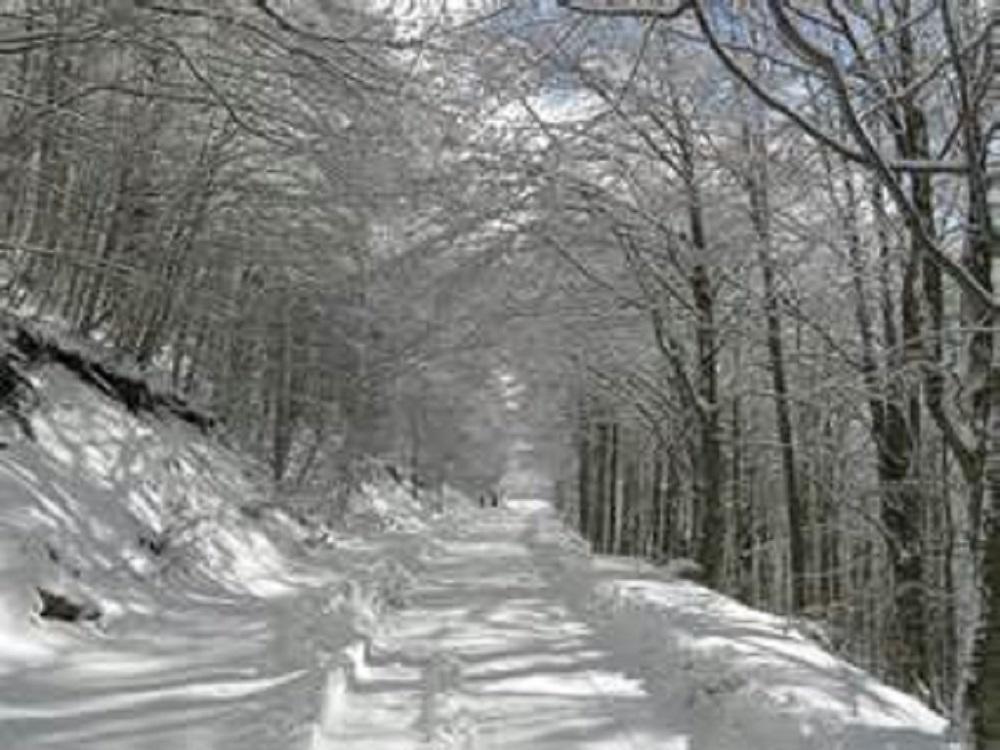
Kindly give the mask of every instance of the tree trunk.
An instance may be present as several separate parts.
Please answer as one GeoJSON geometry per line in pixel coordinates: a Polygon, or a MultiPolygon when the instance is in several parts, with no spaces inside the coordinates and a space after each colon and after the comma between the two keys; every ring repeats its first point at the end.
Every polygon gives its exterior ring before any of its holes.
{"type": "MultiPolygon", "coordinates": [[[[984,336],[980,346],[973,344],[972,361],[987,373],[978,402],[987,427],[983,473],[987,506],[982,510],[984,532],[981,559],[982,613],[975,637],[968,700],[975,750],[1000,750],[1000,342],[996,339],[1000,331],[1000,312],[992,311],[985,319],[992,323],[988,341],[984,336]]],[[[986,280],[995,304],[1000,286],[1000,143],[1000,135],[994,133],[987,149],[986,179],[979,183],[974,171],[970,180],[970,218],[979,220],[971,226],[983,226],[982,238],[968,249],[974,267],[989,269],[986,280]]],[[[991,20],[990,47],[1000,51],[1000,11],[994,10],[991,20]]],[[[1000,105],[1000,77],[994,72],[990,90],[990,98],[995,107],[1000,105]]],[[[974,525],[973,532],[978,531],[979,501],[973,488],[970,512],[974,525]]]]}
{"type": "Polygon", "coordinates": [[[653,472],[651,481],[652,525],[652,545],[651,554],[655,557],[659,556],[665,548],[666,530],[666,510],[664,506],[663,479],[663,461],[659,446],[654,449],[653,462],[653,472]]]}
{"type": "MultiPolygon", "coordinates": [[[[969,697],[969,704],[973,718],[973,731],[975,739],[975,750],[1000,750],[1000,613],[1000,535],[996,515],[991,513],[982,559],[982,580],[984,588],[984,616],[976,641],[973,660],[973,683],[969,697]]],[[[994,476],[991,480],[990,494],[993,507],[997,507],[1000,500],[1000,477],[994,476]]]]}
{"type": "Polygon", "coordinates": [[[617,550],[619,527],[618,500],[619,468],[619,423],[612,421],[609,427],[609,440],[606,458],[608,465],[607,485],[605,489],[605,525],[603,539],[603,551],[607,554],[614,554],[617,550]]]}
{"type": "MultiPolygon", "coordinates": [[[[730,432],[731,448],[730,500],[733,511],[734,536],[732,574],[735,583],[737,594],[743,601],[750,601],[751,594],[753,545],[752,540],[752,512],[746,500],[746,494],[744,490],[744,448],[742,399],[737,393],[732,399],[730,432]]],[[[733,352],[733,372],[741,372],[742,352],[740,342],[735,342],[733,352]]]]}
{"type": "Polygon", "coordinates": [[[578,449],[578,519],[580,535],[585,539],[590,539],[590,516],[591,512],[590,505],[590,470],[592,446],[589,433],[590,425],[585,415],[580,415],[578,427],[579,438],[578,449]]]}
{"type": "MultiPolygon", "coordinates": [[[[896,646],[893,669],[902,685],[912,690],[918,690],[927,685],[929,679],[926,633],[926,612],[920,518],[921,496],[911,472],[916,443],[912,433],[914,413],[920,406],[909,397],[909,418],[897,387],[886,394],[875,357],[873,327],[869,313],[865,285],[865,261],[858,224],[859,207],[852,174],[848,174],[842,182],[847,205],[842,212],[855,297],[855,317],[861,342],[861,368],[868,395],[872,439],[875,445],[879,483],[882,499],[882,520],[888,534],[889,553],[893,576],[894,614],[890,638],[896,646]]],[[[913,264],[911,259],[903,285],[904,335],[912,347],[915,338],[919,338],[919,325],[912,285],[913,264]]],[[[888,290],[883,287],[883,324],[887,347],[895,342],[893,307],[888,290]]],[[[877,221],[881,220],[881,206],[876,193],[872,196],[877,221]]]]}
{"type": "MultiPolygon", "coordinates": [[[[725,532],[721,493],[724,468],[722,458],[718,405],[717,335],[714,317],[714,292],[705,263],[699,258],[693,268],[690,281],[697,313],[698,393],[703,402],[699,416],[700,438],[700,453],[695,462],[696,499],[702,505],[698,510],[698,522],[695,528],[695,545],[698,561],[703,565],[706,580],[713,585],[719,585],[722,575],[725,532]]],[[[689,209],[693,243],[700,254],[707,254],[707,243],[704,230],[700,200],[693,182],[688,185],[690,201],[689,209]]]]}
{"type": "Polygon", "coordinates": [[[591,507],[593,522],[590,539],[596,552],[604,552],[603,548],[605,529],[605,521],[604,506],[607,501],[606,487],[607,479],[608,427],[605,423],[598,422],[595,428],[596,432],[595,453],[596,470],[593,484],[594,490],[594,501],[591,507]]]}
{"type": "Polygon", "coordinates": [[[775,413],[781,455],[788,534],[791,611],[801,611],[806,604],[805,570],[806,566],[805,521],[798,485],[795,448],[784,358],[781,316],[771,242],[767,165],[763,125],[752,127],[748,125],[744,127],[744,146],[749,159],[747,184],[752,222],[757,236],[757,257],[761,268],[764,298],[763,303],[767,335],[767,346],[774,393],[775,413]]]}

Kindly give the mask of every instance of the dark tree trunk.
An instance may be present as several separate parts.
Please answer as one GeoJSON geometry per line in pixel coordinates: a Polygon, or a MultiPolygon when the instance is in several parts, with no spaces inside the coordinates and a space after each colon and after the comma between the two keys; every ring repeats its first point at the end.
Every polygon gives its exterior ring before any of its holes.
{"type": "Polygon", "coordinates": [[[612,422],[609,429],[609,441],[606,459],[608,463],[608,478],[606,490],[605,509],[605,522],[603,550],[607,553],[613,554],[617,552],[616,547],[618,535],[617,531],[618,525],[617,490],[619,466],[619,427],[617,422],[612,422]]]}
{"type": "Polygon", "coordinates": [[[666,537],[666,516],[664,504],[664,495],[662,486],[663,480],[663,461],[659,449],[656,449],[653,458],[653,470],[651,494],[652,517],[651,521],[652,531],[652,552],[655,556],[663,550],[666,537]]]}
{"type": "MultiPolygon", "coordinates": [[[[692,270],[691,281],[697,317],[698,384],[702,407],[699,413],[700,439],[700,452],[695,461],[696,496],[700,504],[695,534],[696,557],[703,566],[706,581],[716,586],[721,583],[725,532],[722,508],[722,482],[724,469],[722,457],[718,404],[717,332],[714,317],[714,292],[705,263],[697,262],[692,270]]],[[[693,186],[689,189],[693,198],[690,211],[693,242],[699,253],[707,253],[700,202],[693,186]]]]}
{"type": "Polygon", "coordinates": [[[591,540],[596,551],[600,552],[604,551],[603,545],[605,532],[604,515],[604,506],[607,501],[606,495],[608,439],[608,428],[606,424],[599,422],[596,426],[595,458],[596,470],[593,485],[595,491],[593,497],[594,501],[591,507],[592,519],[591,540]]]}
{"type": "Polygon", "coordinates": [[[774,396],[776,423],[780,447],[788,532],[791,609],[798,612],[806,606],[806,567],[805,520],[798,485],[796,455],[786,374],[779,293],[777,287],[770,224],[769,190],[763,126],[752,128],[747,126],[744,133],[745,149],[749,159],[747,186],[750,204],[751,218],[757,237],[757,254],[762,274],[764,298],[763,305],[767,335],[767,344],[774,396]]]}
{"type": "MultiPolygon", "coordinates": [[[[891,635],[902,646],[897,667],[903,687],[912,691],[926,690],[931,678],[928,645],[926,584],[924,580],[924,548],[921,524],[925,499],[920,483],[921,418],[918,385],[902,385],[897,396],[898,404],[887,413],[884,455],[880,457],[880,474],[886,488],[883,499],[883,521],[890,536],[890,562],[893,571],[895,616],[891,635]]],[[[938,405],[943,387],[941,331],[943,315],[943,301],[940,270],[924,258],[920,227],[912,226],[910,254],[905,266],[902,294],[903,364],[919,363],[924,365],[926,399],[938,405]],[[916,284],[921,279],[927,320],[923,322],[916,284]],[[931,344],[925,352],[925,339],[931,344]]],[[[926,119],[917,105],[908,100],[903,108],[904,128],[896,140],[901,157],[914,159],[931,158],[926,119]]],[[[917,174],[910,177],[911,199],[926,232],[934,233],[933,189],[928,174],[917,174]]],[[[900,39],[903,68],[908,79],[913,62],[913,41],[905,30],[900,39]]]]}
{"type": "MultiPolygon", "coordinates": [[[[995,515],[988,524],[982,559],[982,579],[985,592],[985,612],[983,624],[976,640],[973,662],[974,677],[969,695],[969,704],[972,709],[975,750],[1000,750],[1000,614],[1000,532],[995,515]]],[[[994,508],[1000,498],[1000,487],[992,487],[991,492],[994,508]]]]}
{"type": "Polygon", "coordinates": [[[578,519],[580,535],[585,539],[590,539],[590,498],[591,492],[590,485],[591,455],[592,447],[589,433],[590,427],[589,423],[585,417],[581,416],[578,427],[579,438],[578,449],[578,519]]]}
{"type": "MultiPolygon", "coordinates": [[[[977,482],[966,461],[966,479],[970,486],[969,513],[976,536],[982,528],[981,575],[983,612],[976,633],[967,704],[971,712],[974,750],[1000,750],[1000,339],[1000,312],[969,309],[966,313],[973,323],[989,322],[988,329],[975,334],[970,348],[971,381],[982,383],[973,399],[978,414],[986,428],[982,446],[981,481],[977,482]]],[[[969,226],[982,228],[968,245],[966,264],[990,292],[995,305],[1000,285],[1000,200],[996,197],[1000,183],[1000,137],[992,132],[988,150],[984,149],[977,121],[973,118],[967,124],[966,145],[971,165],[973,156],[987,152],[985,170],[969,170],[969,226]]],[[[1000,12],[993,6],[989,42],[994,57],[1000,50],[1000,12]]],[[[994,104],[1000,101],[1000,77],[993,71],[989,97],[994,104]]]]}

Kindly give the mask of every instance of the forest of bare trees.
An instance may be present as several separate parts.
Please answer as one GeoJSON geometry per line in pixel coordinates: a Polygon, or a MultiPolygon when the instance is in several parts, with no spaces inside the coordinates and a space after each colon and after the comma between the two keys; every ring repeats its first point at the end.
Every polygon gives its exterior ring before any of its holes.
{"type": "Polygon", "coordinates": [[[5,311],[66,329],[112,349],[218,417],[228,438],[256,453],[281,486],[302,487],[346,471],[354,457],[381,454],[433,484],[450,479],[475,490],[500,481],[513,443],[526,440],[557,488],[560,507],[599,552],[696,563],[702,581],[752,604],[809,623],[839,652],[967,724],[975,750],[994,750],[1000,742],[1000,470],[999,214],[991,199],[998,91],[991,52],[1000,42],[990,6],[979,0],[520,2],[466,4],[450,13],[411,4],[272,0],[7,0],[0,4],[0,296],[5,311]],[[525,389],[519,412],[505,408],[501,373],[514,372],[525,389]]]}

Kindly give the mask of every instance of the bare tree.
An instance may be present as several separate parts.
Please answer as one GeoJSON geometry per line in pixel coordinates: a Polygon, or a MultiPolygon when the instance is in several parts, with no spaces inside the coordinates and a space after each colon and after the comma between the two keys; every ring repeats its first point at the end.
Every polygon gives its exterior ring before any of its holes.
{"type": "MultiPolygon", "coordinates": [[[[928,312],[917,323],[912,306],[903,345],[915,347],[924,374],[923,401],[962,469],[974,537],[985,540],[977,549],[982,558],[984,612],[970,684],[972,692],[968,708],[972,714],[976,747],[990,747],[997,739],[995,695],[1000,663],[996,658],[994,635],[1000,628],[1000,582],[997,578],[1000,538],[990,512],[981,526],[983,505],[997,507],[995,467],[1000,465],[1000,402],[994,389],[996,301],[992,292],[995,237],[988,206],[988,139],[993,133],[984,120],[983,96],[994,76],[985,47],[993,25],[977,4],[944,2],[929,11],[904,3],[829,4],[804,10],[773,0],[736,10],[711,9],[700,0],[683,0],[670,8],[605,6],[564,1],[564,5],[588,14],[639,15],[683,25],[689,17],[718,60],[765,106],[824,148],[874,174],[911,236],[911,270],[924,274],[923,301],[928,312]],[[955,379],[963,387],[950,391],[943,369],[943,279],[947,279],[961,295],[967,368],[955,379]],[[964,196],[966,213],[961,260],[937,234],[930,179],[932,174],[953,180],[964,196]],[[776,86],[758,76],[740,58],[748,54],[795,72],[802,79],[814,83],[815,98],[836,111],[843,127],[833,132],[821,118],[812,117],[793,87],[776,86]],[[953,95],[951,102],[931,123],[916,102],[953,95]],[[753,28],[769,42],[765,50],[749,49],[731,32],[753,28]],[[887,153],[879,134],[883,128],[896,134],[896,154],[887,153]]],[[[891,530],[897,545],[897,570],[905,582],[914,578],[919,553],[911,530],[904,521],[891,530]]],[[[901,493],[891,518],[913,518],[912,495],[901,493]]],[[[899,617],[919,614],[901,599],[899,617]]]]}

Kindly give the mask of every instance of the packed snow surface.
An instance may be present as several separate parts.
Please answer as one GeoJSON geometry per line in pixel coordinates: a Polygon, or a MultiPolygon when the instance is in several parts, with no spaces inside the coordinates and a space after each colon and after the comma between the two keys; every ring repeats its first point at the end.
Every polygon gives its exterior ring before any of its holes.
{"type": "Polygon", "coordinates": [[[43,405],[32,417],[37,443],[11,436],[0,454],[0,748],[90,750],[288,750],[444,748],[526,750],[936,750],[948,747],[945,721],[922,705],[841,661],[776,617],[750,609],[691,582],[669,579],[662,570],[630,561],[591,557],[544,499],[512,501],[500,509],[479,509],[456,495],[420,500],[387,476],[374,476],[352,499],[345,525],[321,528],[313,509],[288,511],[247,462],[179,423],[132,415],[56,368],[39,376],[43,405]],[[38,586],[99,608],[101,618],[91,623],[62,623],[39,619],[38,586]]]}

